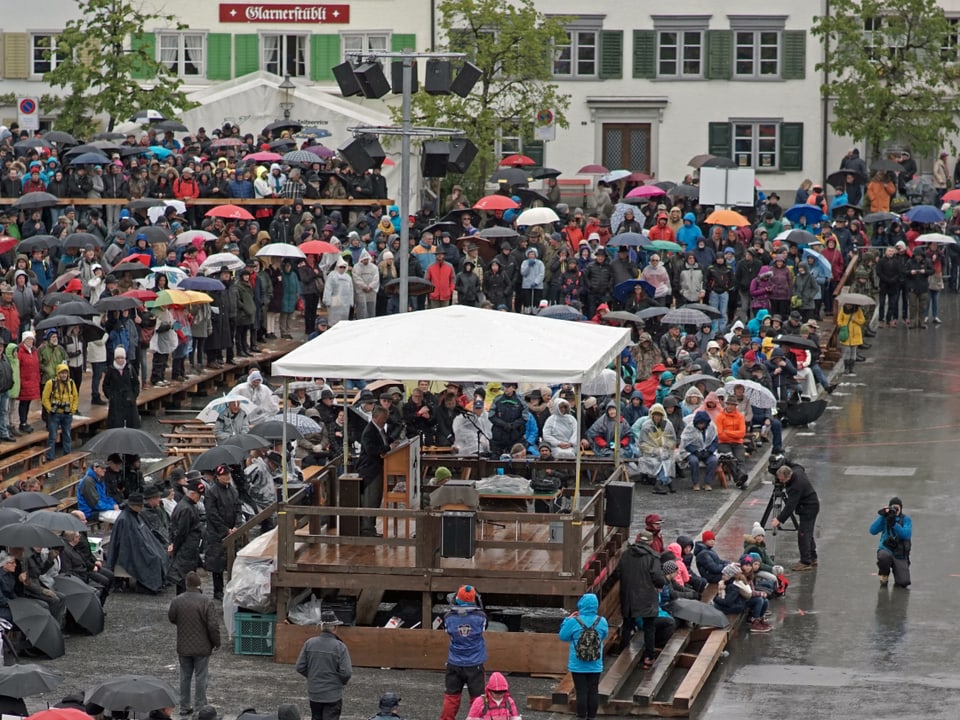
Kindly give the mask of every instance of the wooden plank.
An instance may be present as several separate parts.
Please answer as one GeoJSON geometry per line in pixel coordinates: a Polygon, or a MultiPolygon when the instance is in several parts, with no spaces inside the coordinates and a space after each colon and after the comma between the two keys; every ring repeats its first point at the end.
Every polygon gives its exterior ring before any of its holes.
{"type": "MultiPolygon", "coordinates": [[[[387,657],[392,667],[414,669],[441,670],[445,668],[449,643],[447,632],[421,629],[391,629],[343,626],[337,632],[350,651],[352,664],[356,667],[382,667],[387,657]]],[[[491,633],[484,634],[489,657],[486,666],[507,672],[556,674],[564,672],[566,667],[568,644],[560,641],[556,635],[545,633],[491,633]]],[[[304,642],[316,634],[316,627],[278,623],[275,633],[275,662],[290,664],[295,663],[304,642]]]]}
{"type": "Polygon", "coordinates": [[[688,629],[682,627],[673,634],[657,658],[653,668],[644,678],[633,694],[634,702],[644,705],[649,705],[663,686],[676,664],[677,658],[686,648],[690,641],[690,634],[688,629]]]}
{"type": "Polygon", "coordinates": [[[626,649],[622,651],[611,666],[604,671],[598,687],[599,703],[605,703],[614,698],[642,658],[644,651],[643,643],[631,642],[626,649]]]}
{"type": "Polygon", "coordinates": [[[729,633],[725,630],[717,630],[713,631],[704,643],[703,647],[698,654],[697,659],[690,668],[673,697],[672,705],[676,708],[688,710],[706,683],[709,676],[719,659],[728,641],[729,633]]]}
{"type": "Polygon", "coordinates": [[[380,583],[363,588],[357,601],[356,612],[356,621],[362,625],[371,625],[381,603],[386,589],[385,584],[380,583]]]}

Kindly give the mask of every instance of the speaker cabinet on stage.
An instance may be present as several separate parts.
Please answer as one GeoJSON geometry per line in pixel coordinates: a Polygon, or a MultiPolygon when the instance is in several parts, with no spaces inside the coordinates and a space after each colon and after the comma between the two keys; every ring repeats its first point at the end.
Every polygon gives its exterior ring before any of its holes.
{"type": "Polygon", "coordinates": [[[348,141],[336,149],[347,160],[351,167],[359,173],[363,173],[374,167],[380,167],[385,157],[385,152],[377,139],[372,136],[359,136],[348,141]]]}
{"type": "Polygon", "coordinates": [[[447,166],[447,171],[460,174],[466,173],[478,152],[477,148],[469,139],[463,138],[451,140],[449,144],[450,150],[447,166]]]}
{"type": "Polygon", "coordinates": [[[377,62],[370,62],[357,66],[354,70],[354,74],[359,84],[361,90],[364,96],[369,99],[377,99],[382,97],[390,91],[390,86],[384,74],[382,66],[377,62]]]}
{"type": "Polygon", "coordinates": [[[475,512],[443,512],[441,519],[441,557],[448,558],[471,558],[475,555],[476,529],[477,516],[475,512]]]}
{"type": "MultiPolygon", "coordinates": [[[[391,64],[391,81],[392,93],[398,95],[403,94],[403,61],[393,61],[391,64]]],[[[411,79],[412,83],[411,87],[414,94],[419,91],[419,82],[417,62],[413,60],[412,65],[412,75],[411,79]]]]}
{"type": "Polygon", "coordinates": [[[360,85],[355,76],[352,63],[345,62],[333,67],[332,71],[343,96],[348,97],[362,95],[362,91],[360,85]]]}
{"type": "Polygon", "coordinates": [[[604,524],[610,527],[630,527],[632,518],[632,506],[634,490],[634,484],[625,482],[610,482],[605,486],[604,519],[604,524]]]}
{"type": "Polygon", "coordinates": [[[463,98],[467,97],[476,83],[482,77],[482,71],[475,65],[466,61],[450,85],[450,91],[463,98]]]}
{"type": "Polygon", "coordinates": [[[436,141],[428,141],[423,143],[421,163],[423,177],[434,178],[438,178],[445,177],[450,154],[450,145],[448,142],[436,141]]]}
{"type": "Polygon", "coordinates": [[[452,70],[451,63],[446,60],[428,60],[426,63],[425,90],[429,95],[449,95],[452,78],[452,70]]]}
{"type": "MultiPolygon", "coordinates": [[[[358,474],[343,474],[338,479],[339,490],[337,499],[339,507],[362,507],[362,496],[363,480],[358,474]]],[[[339,516],[339,536],[360,536],[360,517],[354,516],[339,516]]]]}

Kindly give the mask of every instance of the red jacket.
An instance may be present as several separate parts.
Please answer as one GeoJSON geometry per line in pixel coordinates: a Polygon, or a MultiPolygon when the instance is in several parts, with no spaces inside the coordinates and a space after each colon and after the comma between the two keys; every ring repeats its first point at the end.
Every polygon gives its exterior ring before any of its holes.
{"type": "Polygon", "coordinates": [[[426,279],[434,285],[434,290],[429,297],[434,300],[446,301],[451,299],[454,291],[455,281],[455,277],[452,265],[446,262],[436,262],[429,266],[426,275],[426,279]]]}
{"type": "Polygon", "coordinates": [[[20,377],[20,391],[19,400],[26,401],[40,399],[41,395],[40,381],[41,377],[39,355],[36,346],[30,353],[22,343],[18,348],[18,353],[20,377]]]}
{"type": "Polygon", "coordinates": [[[198,198],[200,194],[198,183],[192,177],[188,180],[181,177],[174,181],[173,186],[174,197],[179,199],[198,198]]]}

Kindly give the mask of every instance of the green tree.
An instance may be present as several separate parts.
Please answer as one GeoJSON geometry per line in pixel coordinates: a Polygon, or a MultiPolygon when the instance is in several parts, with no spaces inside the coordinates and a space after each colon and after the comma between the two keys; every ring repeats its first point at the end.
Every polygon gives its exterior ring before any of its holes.
{"type": "Polygon", "coordinates": [[[950,23],[935,0],[832,0],[830,15],[816,18],[812,32],[825,46],[824,60],[816,68],[827,72],[827,80],[821,87],[823,96],[833,101],[832,128],[837,134],[865,141],[872,159],[878,158],[887,143],[907,144],[914,153],[931,153],[948,137],[960,131],[954,100],[960,71],[957,41],[957,27],[950,23]]]}
{"type": "MultiPolygon", "coordinates": [[[[495,150],[498,134],[532,139],[535,113],[542,108],[553,108],[558,126],[568,127],[564,112],[569,105],[569,96],[560,93],[552,80],[552,47],[567,41],[562,19],[547,17],[537,11],[531,0],[442,0],[438,5],[439,27],[447,41],[446,50],[464,53],[483,73],[466,99],[455,95],[429,95],[422,91],[414,95],[412,109],[414,124],[462,129],[480,151],[462,181],[471,198],[482,196],[484,183],[498,165],[495,150]]],[[[395,118],[399,118],[399,110],[394,110],[395,118]]]]}
{"type": "Polygon", "coordinates": [[[193,106],[181,89],[182,81],[155,58],[152,44],[143,43],[145,26],[163,26],[173,29],[184,29],[173,15],[146,11],[134,3],[123,0],[78,0],[79,19],[69,21],[57,40],[56,52],[60,63],[43,77],[53,87],[65,88],[68,93],[64,99],[64,105],[55,123],[56,128],[83,136],[87,135],[97,127],[97,116],[107,116],[107,129],[130,117],[138,110],[152,108],[170,117],[193,106]],[[137,78],[149,78],[149,85],[140,85],[137,78]]]}

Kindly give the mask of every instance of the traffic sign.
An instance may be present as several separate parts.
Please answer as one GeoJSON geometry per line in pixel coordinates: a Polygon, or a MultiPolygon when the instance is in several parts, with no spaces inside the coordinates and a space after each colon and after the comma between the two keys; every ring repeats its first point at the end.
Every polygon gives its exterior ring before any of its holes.
{"type": "Polygon", "coordinates": [[[40,129],[39,114],[39,101],[35,98],[27,97],[18,99],[18,123],[21,130],[37,131],[40,129]]]}

